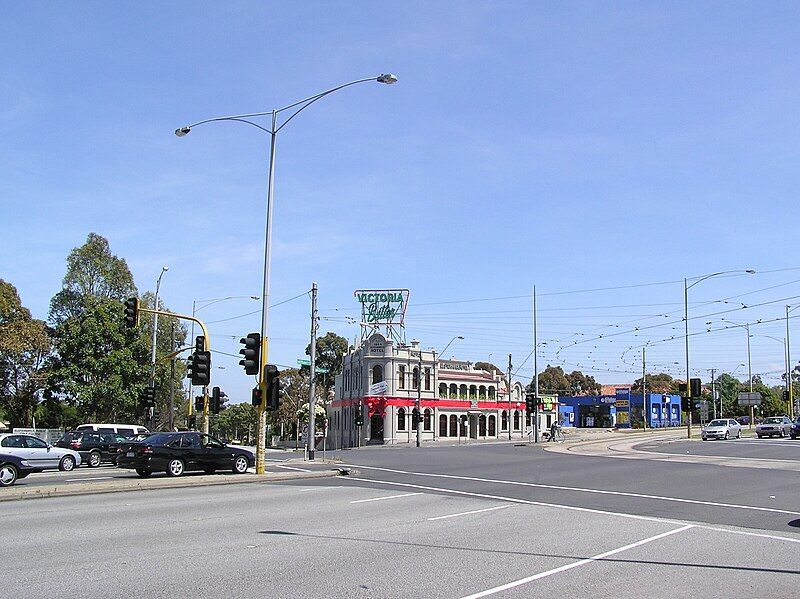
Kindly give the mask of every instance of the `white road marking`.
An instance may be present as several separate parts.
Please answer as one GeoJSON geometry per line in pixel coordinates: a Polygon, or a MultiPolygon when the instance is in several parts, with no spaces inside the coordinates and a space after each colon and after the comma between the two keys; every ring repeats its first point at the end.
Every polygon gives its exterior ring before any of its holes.
{"type": "Polygon", "coordinates": [[[503,509],[510,507],[511,506],[506,505],[502,506],[499,506],[488,508],[447,515],[429,518],[426,520],[433,521],[451,518],[466,515],[468,515],[485,512],[503,509]]]}
{"type": "Polygon", "coordinates": [[[106,476],[102,477],[91,477],[83,478],[68,480],[64,481],[69,483],[74,482],[92,481],[101,480],[111,479],[114,477],[109,476],[106,476]]]}
{"type": "Polygon", "coordinates": [[[759,511],[784,514],[794,516],[800,516],[800,512],[763,507],[698,500],[627,492],[543,484],[472,477],[442,474],[422,473],[358,465],[349,465],[354,468],[375,470],[393,473],[425,477],[443,478],[508,485],[549,489],[617,496],[631,497],[681,503],[736,509],[759,511]]]}
{"type": "Polygon", "coordinates": [[[309,492],[322,490],[333,489],[338,489],[342,487],[338,486],[331,486],[329,487],[315,487],[311,488],[301,489],[300,492],[309,492]]]}
{"type": "Polygon", "coordinates": [[[662,533],[588,558],[574,562],[543,572],[490,589],[461,598],[464,599],[476,599],[501,592],[545,577],[578,567],[643,545],[666,537],[689,529],[693,528],[693,525],[685,525],[685,526],[662,533]]]}
{"type": "MultiPolygon", "coordinates": [[[[657,517],[618,512],[560,504],[529,500],[450,489],[411,484],[360,478],[356,477],[349,477],[342,480],[367,482],[374,484],[381,484],[420,489],[430,491],[502,501],[519,504],[562,509],[581,512],[638,520],[679,525],[686,525],[687,523],[683,521],[657,517]]],[[[694,528],[770,539],[795,543],[800,543],[800,538],[787,537],[779,535],[772,535],[761,533],[755,533],[733,529],[699,524],[694,523],[694,528]]]]}
{"type": "Polygon", "coordinates": [[[411,493],[389,496],[385,496],[373,498],[368,499],[356,500],[349,502],[352,504],[367,502],[386,500],[412,496],[418,495],[422,495],[421,491],[416,493],[411,493]]]}
{"type": "Polygon", "coordinates": [[[312,472],[312,470],[305,469],[287,466],[282,465],[278,465],[275,467],[290,470],[304,472],[312,472]]]}

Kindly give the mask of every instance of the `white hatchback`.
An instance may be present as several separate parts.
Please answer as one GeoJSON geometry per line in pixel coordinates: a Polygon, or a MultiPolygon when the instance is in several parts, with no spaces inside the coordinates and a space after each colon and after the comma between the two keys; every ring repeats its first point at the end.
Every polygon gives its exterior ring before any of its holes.
{"type": "Polygon", "coordinates": [[[52,469],[58,469],[64,471],[70,471],[81,464],[81,458],[78,452],[68,449],[54,447],[37,437],[30,435],[10,433],[12,434],[0,434],[0,453],[13,455],[19,457],[26,462],[29,467],[39,470],[52,469]]]}
{"type": "Polygon", "coordinates": [[[737,438],[741,438],[741,426],[735,419],[715,419],[708,423],[702,430],[702,438],[704,441],[712,438],[723,439],[728,439],[733,437],[737,438]]]}

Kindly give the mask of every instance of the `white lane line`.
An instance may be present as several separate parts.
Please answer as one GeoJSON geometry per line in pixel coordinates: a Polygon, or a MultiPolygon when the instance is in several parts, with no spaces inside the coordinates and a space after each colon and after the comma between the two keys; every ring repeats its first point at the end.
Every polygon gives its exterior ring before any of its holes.
{"type": "Polygon", "coordinates": [[[105,476],[103,477],[91,477],[75,479],[68,480],[64,481],[70,483],[72,482],[77,482],[90,481],[103,480],[110,479],[114,478],[110,476],[105,476]]]}
{"type": "Polygon", "coordinates": [[[323,490],[332,489],[338,489],[342,487],[338,486],[332,486],[330,487],[315,487],[311,488],[301,489],[300,492],[310,492],[323,490]]]}
{"type": "MultiPolygon", "coordinates": [[[[342,479],[349,481],[358,481],[376,484],[390,485],[464,496],[475,497],[525,505],[562,509],[580,512],[645,521],[678,525],[687,525],[685,521],[657,517],[618,512],[568,505],[521,499],[517,498],[426,486],[407,483],[403,483],[361,478],[352,476],[342,479]]],[[[800,538],[796,538],[737,530],[693,523],[694,528],[749,536],[753,536],[775,540],[800,543],[800,538]]]]}
{"type": "Polygon", "coordinates": [[[422,495],[422,492],[416,492],[414,493],[409,493],[397,495],[377,497],[375,498],[366,499],[350,501],[351,505],[352,504],[367,502],[378,501],[406,497],[418,495],[422,495]]]}
{"type": "Polygon", "coordinates": [[[290,470],[304,472],[312,472],[312,470],[293,467],[281,465],[278,465],[275,467],[290,470]]]}
{"type": "Polygon", "coordinates": [[[687,525],[618,548],[581,560],[574,562],[543,572],[490,589],[461,598],[464,599],[476,599],[501,592],[545,577],[578,567],[643,545],[666,537],[692,528],[692,525],[687,525]]]}
{"type": "Polygon", "coordinates": [[[763,507],[698,500],[627,492],[543,484],[472,477],[441,474],[422,473],[358,465],[348,465],[355,468],[381,471],[391,473],[427,477],[441,478],[517,486],[539,488],[595,494],[630,497],[672,502],[738,509],[777,513],[794,516],[800,516],[800,512],[763,507]]]}
{"type": "Polygon", "coordinates": [[[492,511],[497,510],[504,509],[510,507],[508,504],[503,506],[499,506],[488,508],[447,515],[429,518],[426,520],[433,521],[451,518],[460,516],[492,511]]]}

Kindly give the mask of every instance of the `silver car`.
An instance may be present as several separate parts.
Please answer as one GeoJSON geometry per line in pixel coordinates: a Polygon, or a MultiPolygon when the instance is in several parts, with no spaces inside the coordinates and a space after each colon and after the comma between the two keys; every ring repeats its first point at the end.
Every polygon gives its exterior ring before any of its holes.
{"type": "Polygon", "coordinates": [[[81,464],[81,458],[78,452],[68,449],[54,447],[37,437],[30,435],[10,433],[12,434],[0,434],[0,452],[6,454],[17,456],[26,462],[27,466],[41,470],[50,469],[58,469],[64,471],[70,471],[81,464]]]}
{"type": "Polygon", "coordinates": [[[782,416],[780,417],[768,417],[756,426],[756,433],[759,439],[765,436],[773,436],[786,437],[791,433],[792,421],[788,416],[782,416]]]}
{"type": "Polygon", "coordinates": [[[715,419],[708,423],[702,430],[702,438],[704,441],[712,438],[723,439],[728,439],[733,437],[737,438],[741,438],[741,426],[735,419],[715,419]]]}

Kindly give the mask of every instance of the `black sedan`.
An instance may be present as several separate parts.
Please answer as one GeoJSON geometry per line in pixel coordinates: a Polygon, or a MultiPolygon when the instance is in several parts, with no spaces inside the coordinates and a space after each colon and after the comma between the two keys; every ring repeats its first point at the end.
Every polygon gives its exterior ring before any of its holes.
{"type": "Polygon", "coordinates": [[[179,476],[188,471],[203,471],[207,474],[211,474],[218,470],[225,470],[240,474],[245,473],[254,463],[255,459],[252,452],[238,447],[229,446],[208,435],[195,432],[182,432],[178,433],[156,433],[139,442],[121,444],[117,460],[118,467],[133,469],[142,477],[148,477],[154,472],[165,472],[169,476],[179,476]]]}
{"type": "Polygon", "coordinates": [[[6,454],[0,454],[0,487],[5,487],[13,485],[17,480],[25,477],[32,473],[41,472],[41,469],[29,466],[27,460],[17,456],[6,454]]]}

